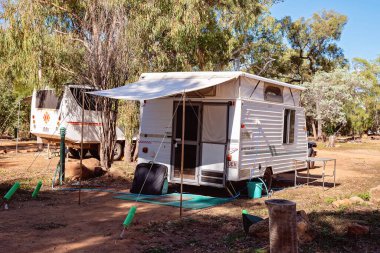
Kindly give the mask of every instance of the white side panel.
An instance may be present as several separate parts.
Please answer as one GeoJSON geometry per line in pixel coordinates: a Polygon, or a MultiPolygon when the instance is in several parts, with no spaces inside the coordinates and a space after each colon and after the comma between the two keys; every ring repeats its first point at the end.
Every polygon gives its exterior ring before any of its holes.
{"type": "Polygon", "coordinates": [[[241,121],[241,100],[236,100],[234,105],[230,106],[229,117],[229,135],[228,133],[229,139],[227,149],[227,153],[231,156],[232,160],[227,162],[227,179],[231,181],[237,181],[239,178],[239,173],[238,169],[239,163],[239,148],[241,121]]]}
{"type": "Polygon", "coordinates": [[[170,170],[171,148],[171,144],[173,109],[173,99],[169,98],[167,99],[156,99],[147,101],[144,105],[143,102],[140,109],[141,113],[140,136],[138,157],[138,163],[154,161],[166,165],[170,170]],[[144,147],[148,148],[148,152],[143,154],[142,150],[144,147]]]}
{"type": "MultiPolygon", "coordinates": [[[[81,139],[82,109],[71,93],[68,86],[65,90],[61,105],[62,113],[62,123],[66,128],[66,137],[71,140],[77,143],[80,143],[81,139]]],[[[101,136],[101,131],[102,125],[100,116],[100,112],[85,110],[84,115],[84,134],[83,138],[84,142],[100,142],[101,136]]]]}
{"type": "Polygon", "coordinates": [[[58,124],[59,120],[58,121],[59,115],[61,110],[59,109],[36,108],[36,90],[33,91],[31,106],[31,113],[30,132],[37,136],[50,136],[48,137],[59,139],[59,128],[58,124]]]}
{"type": "Polygon", "coordinates": [[[203,143],[202,146],[202,153],[201,170],[214,171],[222,172],[224,171],[225,151],[225,145],[221,144],[217,144],[203,143]]]}
{"type": "Polygon", "coordinates": [[[262,102],[244,101],[242,107],[242,123],[246,126],[242,130],[241,141],[240,179],[245,179],[251,176],[255,177],[262,176],[266,167],[271,167],[275,175],[283,172],[293,170],[293,158],[305,158],[307,155],[307,140],[305,128],[305,118],[304,109],[299,107],[286,106],[281,104],[274,104],[262,102]],[[295,128],[295,140],[293,144],[283,144],[283,120],[285,108],[296,109],[295,128]]]}

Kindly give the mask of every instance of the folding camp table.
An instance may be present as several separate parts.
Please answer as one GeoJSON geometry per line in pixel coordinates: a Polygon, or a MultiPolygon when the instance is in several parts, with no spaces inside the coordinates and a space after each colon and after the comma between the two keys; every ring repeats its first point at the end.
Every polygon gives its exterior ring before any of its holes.
{"type": "Polygon", "coordinates": [[[295,175],[294,180],[295,188],[297,185],[297,178],[306,178],[307,180],[307,186],[309,183],[309,179],[314,179],[319,180],[317,179],[322,179],[323,184],[323,188],[324,190],[325,178],[326,177],[333,177],[334,179],[334,186],[335,188],[336,170],[336,159],[332,158],[325,158],[307,157],[309,158],[301,159],[294,159],[295,175]],[[322,162],[323,165],[321,177],[316,177],[310,176],[310,166],[311,162],[322,162]],[[307,164],[307,176],[299,176],[298,174],[297,167],[297,163],[299,162],[306,162],[307,164]],[[327,174],[325,173],[327,161],[328,162],[333,160],[334,164],[333,174],[327,174]]]}

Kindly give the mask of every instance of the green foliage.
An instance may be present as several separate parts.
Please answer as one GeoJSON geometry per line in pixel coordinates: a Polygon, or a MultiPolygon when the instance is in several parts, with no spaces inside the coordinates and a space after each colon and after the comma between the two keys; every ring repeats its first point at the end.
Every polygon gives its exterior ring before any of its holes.
{"type": "Polygon", "coordinates": [[[285,55],[285,65],[288,70],[284,72],[285,76],[284,81],[301,83],[311,81],[312,77],[319,71],[329,72],[338,67],[342,67],[347,65],[347,61],[344,57],[343,50],[337,46],[336,42],[340,39],[343,29],[347,21],[347,17],[334,11],[324,11],[320,13],[314,13],[312,17],[308,19],[301,18],[293,22],[290,17],[285,17],[282,21],[287,40],[290,46],[285,55]]]}
{"type": "Polygon", "coordinates": [[[0,85],[0,135],[4,133],[15,120],[17,117],[17,107],[16,99],[12,90],[8,88],[4,85],[0,85]]]}
{"type": "Polygon", "coordinates": [[[24,97],[31,94],[33,88],[49,86],[52,87],[58,87],[68,80],[68,74],[60,68],[56,62],[60,60],[59,55],[65,41],[59,40],[59,38],[52,33],[47,24],[47,14],[45,9],[35,2],[26,0],[18,1],[1,1],[2,11],[1,15],[2,19],[6,21],[2,31],[4,36],[2,38],[2,49],[5,53],[2,54],[4,60],[0,67],[2,74],[2,78],[11,84],[17,96],[24,97]]]}
{"type": "Polygon", "coordinates": [[[127,141],[131,141],[134,135],[138,133],[139,121],[139,103],[134,101],[121,101],[119,105],[119,115],[118,119],[119,125],[124,131],[125,136],[127,141]]]}
{"type": "MultiPolygon", "coordinates": [[[[164,0],[150,1],[91,0],[75,1],[56,0],[52,1],[40,0],[0,0],[0,17],[2,21],[0,31],[0,89],[2,93],[0,120],[7,114],[17,99],[29,96],[34,88],[47,86],[54,87],[58,90],[67,82],[85,83],[104,89],[120,86],[137,79],[141,72],[179,71],[215,71],[239,69],[292,83],[300,83],[309,88],[303,99],[308,117],[323,122],[323,128],[332,134],[344,126],[359,134],[368,129],[378,130],[380,126],[380,88],[378,80],[380,72],[380,57],[372,62],[358,58],[353,62],[356,74],[340,69],[348,64],[338,44],[348,17],[331,10],[315,13],[312,17],[293,20],[289,17],[277,20],[270,15],[270,8],[279,0],[231,0],[213,1],[191,0],[169,1],[164,0]],[[359,75],[373,85],[365,85],[355,76],[359,75]]],[[[119,122],[125,128],[128,140],[134,134],[138,125],[138,108],[136,104],[122,102],[119,122]]],[[[117,106],[106,101],[108,108],[114,110],[117,106]]],[[[15,118],[12,114],[11,119],[13,126],[15,118]]]]}
{"type": "Polygon", "coordinates": [[[364,192],[366,193],[361,193],[357,195],[359,197],[366,201],[369,201],[370,200],[370,196],[369,192],[364,192]]]}
{"type": "Polygon", "coordinates": [[[306,115],[316,120],[320,120],[323,126],[332,129],[334,133],[347,123],[347,117],[348,115],[347,108],[353,105],[361,95],[361,90],[368,88],[368,83],[360,76],[356,73],[352,73],[347,69],[336,69],[330,73],[326,72],[319,72],[315,74],[311,82],[304,83],[303,86],[308,89],[303,93],[302,102],[306,110],[306,115]]]}
{"type": "Polygon", "coordinates": [[[369,61],[364,59],[358,58],[353,59],[353,66],[356,72],[361,76],[367,80],[370,84],[367,88],[362,90],[360,99],[358,99],[357,104],[360,105],[354,108],[359,111],[353,115],[359,115],[350,118],[354,127],[357,132],[361,132],[364,130],[370,129],[373,131],[378,131],[380,127],[380,79],[379,81],[380,73],[380,57],[379,57],[373,61],[369,61]]]}
{"type": "Polygon", "coordinates": [[[221,1],[204,1],[198,0],[170,2],[171,1],[154,1],[138,2],[131,9],[131,27],[130,32],[140,40],[136,45],[137,58],[143,60],[135,63],[140,64],[140,71],[178,71],[201,70],[223,70],[230,67],[231,59],[240,59],[243,63],[248,52],[259,45],[266,46],[270,41],[266,39],[265,27],[270,26],[263,22],[269,20],[268,9],[274,2],[270,0],[240,1],[225,0],[221,1]]]}
{"type": "Polygon", "coordinates": [[[336,199],[336,197],[328,197],[324,199],[324,202],[328,204],[332,204],[336,199]]]}

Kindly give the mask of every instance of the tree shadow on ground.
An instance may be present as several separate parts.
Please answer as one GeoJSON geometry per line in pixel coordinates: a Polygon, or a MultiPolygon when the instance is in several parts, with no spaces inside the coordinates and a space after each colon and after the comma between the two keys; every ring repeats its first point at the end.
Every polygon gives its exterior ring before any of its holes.
{"type": "Polygon", "coordinates": [[[363,210],[343,210],[331,211],[313,212],[308,215],[312,225],[312,231],[314,232],[315,238],[310,244],[301,245],[302,252],[379,252],[380,244],[380,214],[379,210],[373,210],[363,207],[363,210]],[[353,223],[369,226],[370,230],[369,234],[360,236],[350,235],[347,232],[347,227],[353,223]]]}
{"type": "MultiPolygon", "coordinates": [[[[26,250],[34,251],[95,252],[111,251],[116,252],[230,252],[253,252],[268,245],[268,239],[260,239],[245,235],[242,227],[241,210],[233,204],[226,204],[222,208],[209,209],[202,212],[185,212],[183,220],[178,217],[179,208],[155,205],[130,201],[121,201],[113,198],[114,194],[107,192],[83,192],[82,204],[78,206],[78,192],[50,191],[43,191],[37,199],[33,200],[31,194],[33,189],[20,189],[15,195],[9,211],[0,211],[1,219],[8,221],[1,225],[0,237],[9,252],[26,250]],[[122,229],[121,224],[132,205],[137,205],[137,212],[133,224],[127,229],[124,240],[117,239],[122,229]]],[[[380,245],[380,213],[363,207],[363,210],[338,210],[308,213],[315,236],[311,243],[300,245],[300,252],[378,252],[380,245]],[[347,236],[346,225],[352,222],[370,226],[370,234],[358,237],[347,236]]],[[[11,186],[13,182],[3,182],[0,186],[0,192],[2,196],[11,186]]],[[[238,200],[252,207],[255,203],[245,200],[238,200]]],[[[266,209],[265,205],[261,204],[255,208],[266,209]]]]}

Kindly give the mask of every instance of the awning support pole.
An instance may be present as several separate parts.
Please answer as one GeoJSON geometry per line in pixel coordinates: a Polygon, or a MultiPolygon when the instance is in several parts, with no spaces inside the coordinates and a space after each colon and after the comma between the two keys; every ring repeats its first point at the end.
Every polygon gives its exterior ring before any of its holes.
{"type": "Polygon", "coordinates": [[[16,139],[16,154],[18,154],[18,150],[19,136],[20,120],[20,107],[21,99],[18,104],[18,108],[17,123],[16,139]]]}
{"type": "Polygon", "coordinates": [[[180,216],[182,219],[182,215],[183,209],[182,211],[183,193],[183,180],[184,162],[184,151],[185,133],[185,95],[186,97],[185,92],[183,92],[182,111],[182,133],[181,152],[181,176],[180,195],[180,216]]]}
{"type": "Polygon", "coordinates": [[[84,101],[85,99],[84,94],[84,90],[82,90],[82,118],[81,131],[81,135],[80,158],[80,172],[79,183],[78,200],[78,205],[82,204],[81,203],[81,182],[83,170],[83,164],[82,162],[84,154],[83,153],[83,141],[84,123],[84,101]]]}

